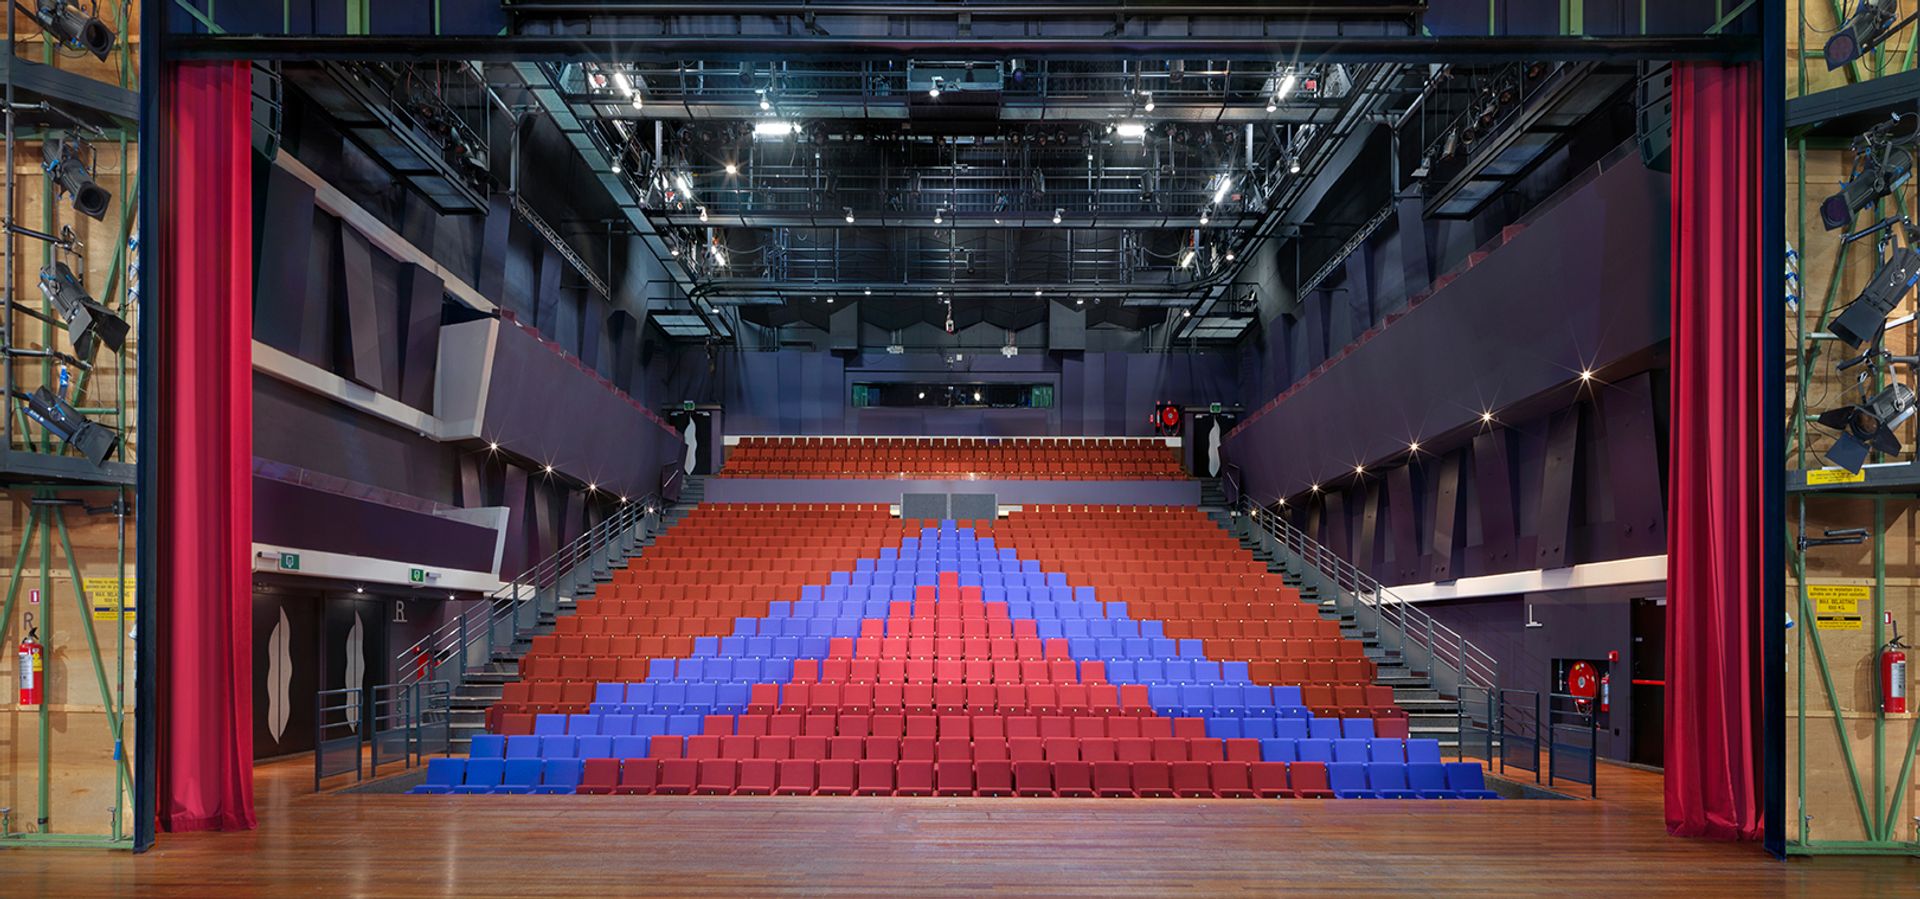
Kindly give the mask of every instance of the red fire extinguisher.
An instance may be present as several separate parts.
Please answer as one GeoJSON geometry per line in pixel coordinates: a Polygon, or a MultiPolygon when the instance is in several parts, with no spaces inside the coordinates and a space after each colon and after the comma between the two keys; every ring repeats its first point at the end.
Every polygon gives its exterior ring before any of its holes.
{"type": "Polygon", "coordinates": [[[1602,713],[1610,711],[1610,672],[1603,675],[1600,680],[1599,699],[1599,709],[1602,713]]]}
{"type": "Polygon", "coordinates": [[[1899,635],[1898,626],[1891,613],[1887,613],[1886,620],[1894,629],[1892,639],[1883,646],[1880,656],[1880,676],[1882,692],[1882,712],[1888,714],[1904,714],[1907,710],[1907,664],[1906,647],[1899,635]]]}
{"type": "Polygon", "coordinates": [[[39,641],[31,613],[27,614],[24,621],[29,634],[18,644],[19,684],[19,705],[24,706],[39,706],[43,700],[44,647],[39,641]]]}

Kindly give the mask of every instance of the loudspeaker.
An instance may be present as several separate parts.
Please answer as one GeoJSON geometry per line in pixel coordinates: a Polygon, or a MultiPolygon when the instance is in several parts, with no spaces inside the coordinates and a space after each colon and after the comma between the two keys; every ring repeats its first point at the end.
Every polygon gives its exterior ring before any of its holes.
{"type": "Polygon", "coordinates": [[[857,302],[848,302],[843,306],[838,306],[830,314],[830,349],[837,351],[853,351],[859,349],[860,321],[857,302]]]}
{"type": "Polygon", "coordinates": [[[1086,333],[1086,314],[1083,309],[1075,306],[1050,301],[1048,316],[1048,347],[1050,351],[1083,351],[1087,348],[1086,333]]]}

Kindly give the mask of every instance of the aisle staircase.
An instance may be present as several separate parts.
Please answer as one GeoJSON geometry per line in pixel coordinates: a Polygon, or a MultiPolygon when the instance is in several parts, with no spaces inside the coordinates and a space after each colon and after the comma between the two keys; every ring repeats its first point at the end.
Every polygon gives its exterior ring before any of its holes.
{"type": "Polygon", "coordinates": [[[1322,586],[1309,580],[1306,565],[1297,558],[1279,558],[1255,532],[1240,526],[1233,511],[1211,509],[1209,515],[1225,529],[1239,537],[1241,544],[1290,586],[1300,590],[1302,599],[1320,605],[1322,617],[1338,621],[1343,636],[1360,642],[1376,667],[1375,683],[1393,687],[1395,703],[1408,713],[1410,737],[1438,739],[1443,748],[1453,749],[1459,744],[1459,696],[1444,696],[1436,687],[1430,672],[1411,668],[1401,652],[1383,647],[1378,630],[1362,627],[1355,612],[1341,609],[1332,597],[1325,594],[1322,586]]]}
{"type": "Polygon", "coordinates": [[[1498,688],[1498,661],[1414,605],[1401,600],[1383,586],[1288,523],[1283,516],[1244,503],[1237,509],[1209,509],[1209,514],[1287,583],[1301,590],[1303,599],[1320,602],[1323,616],[1338,620],[1344,635],[1361,641],[1377,667],[1376,683],[1394,688],[1396,703],[1408,712],[1411,736],[1439,739],[1445,748],[1459,747],[1463,692],[1498,688]]]}
{"type": "MultiPolygon", "coordinates": [[[[576,598],[589,596],[594,586],[611,581],[615,570],[623,569],[698,504],[704,494],[704,478],[686,478],[679,501],[670,505],[653,495],[627,505],[622,514],[609,518],[497,592],[487,603],[452,620],[396,657],[396,667],[404,673],[400,681],[439,679],[452,684],[445,714],[451,752],[466,753],[474,735],[485,732],[486,709],[501,700],[504,685],[519,678],[519,660],[528,652],[535,637],[554,632],[557,617],[572,612],[576,598]],[[415,661],[423,648],[431,650],[438,663],[428,672],[422,672],[415,661]]],[[[436,725],[437,709],[423,710],[423,725],[436,725]]]]}

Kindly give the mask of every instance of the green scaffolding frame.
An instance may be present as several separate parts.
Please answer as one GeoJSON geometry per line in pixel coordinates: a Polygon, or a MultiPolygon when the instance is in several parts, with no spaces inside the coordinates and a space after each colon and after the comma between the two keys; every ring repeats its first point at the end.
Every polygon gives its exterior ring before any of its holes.
{"type": "MultiPolygon", "coordinates": [[[[43,702],[38,709],[38,740],[32,817],[17,808],[0,829],[0,845],[39,845],[133,849],[135,784],[126,716],[134,689],[128,678],[129,538],[135,488],[121,479],[49,481],[8,471],[0,483],[0,494],[24,498],[29,510],[0,608],[0,633],[13,626],[21,584],[35,582],[43,598],[36,623],[50,658],[57,638],[52,624],[60,613],[53,598],[54,549],[57,544],[72,582],[75,609],[83,620],[88,657],[113,745],[114,784],[110,826],[106,834],[61,831],[62,821],[52,819],[52,735],[50,703],[43,702]],[[115,574],[120,580],[115,616],[115,665],[111,678],[93,621],[93,599],[88,596],[68,529],[66,510],[85,506],[90,498],[119,518],[114,550],[115,574]],[[27,573],[26,560],[37,554],[38,576],[27,573]]],[[[106,282],[95,297],[123,318],[134,319],[130,245],[139,205],[139,181],[132,172],[138,145],[138,123],[124,120],[95,141],[116,143],[121,154],[117,196],[121,219],[106,282]]],[[[71,388],[71,400],[79,412],[129,437],[134,416],[128,407],[132,368],[140,347],[131,348],[117,367],[114,397],[110,403],[87,403],[99,346],[97,340],[71,388]]],[[[4,448],[17,454],[52,457],[69,455],[56,436],[33,427],[22,408],[8,398],[11,444],[4,448]]],[[[13,304],[39,313],[41,346],[55,346],[64,340],[54,324],[58,314],[43,298],[37,306],[14,293],[13,304]]],[[[115,51],[118,88],[136,89],[134,51],[124,39],[115,51]]],[[[58,229],[51,183],[41,178],[43,213],[37,227],[50,233],[58,229]]],[[[43,384],[56,381],[54,359],[13,358],[8,347],[7,367],[39,365],[43,384]]],[[[56,46],[50,37],[41,35],[41,65],[54,65],[56,46]]],[[[132,462],[131,440],[121,439],[111,462],[132,462]]],[[[131,33],[126,6],[120,8],[116,25],[120,36],[131,33]]],[[[44,138],[40,133],[24,132],[13,135],[14,140],[44,138]]],[[[55,258],[53,246],[42,249],[42,264],[55,258]]],[[[20,238],[9,234],[2,239],[17,243],[20,238]]],[[[6,322],[9,335],[17,323],[6,322]]]]}
{"type": "MultiPolygon", "coordinates": [[[[1808,391],[1823,348],[1811,335],[1845,301],[1838,295],[1853,245],[1841,245],[1825,285],[1814,285],[1802,275],[1803,292],[1793,321],[1795,354],[1793,403],[1785,437],[1790,469],[1783,473],[1790,502],[1783,534],[1795,596],[1791,607],[1800,624],[1794,629],[1792,659],[1794,708],[1789,712],[1796,747],[1793,786],[1800,820],[1788,822],[1787,851],[1791,854],[1873,854],[1920,855],[1920,838],[1905,842],[1894,837],[1906,799],[1920,741],[1920,715],[1907,725],[1903,749],[1898,742],[1900,719],[1874,715],[1870,771],[1854,753],[1847,718],[1841,714],[1840,680],[1830,661],[1806,584],[1807,552],[1799,543],[1810,505],[1822,502],[1822,491],[1808,486],[1807,472],[1820,466],[1807,452],[1808,391]],[[1809,729],[1824,726],[1809,718],[1806,699],[1816,689],[1832,711],[1831,726],[1840,745],[1845,777],[1865,840],[1815,840],[1806,807],[1808,783],[1807,748],[1809,729]],[[1809,316],[1808,300],[1818,293],[1818,312],[1809,316]],[[1889,762],[1899,758],[1898,774],[1889,779],[1889,762]],[[1810,670],[1817,675],[1817,683],[1809,683],[1810,670]]],[[[1827,495],[1825,501],[1871,502],[1873,520],[1870,533],[1873,584],[1870,646],[1882,646],[1887,638],[1882,620],[1885,609],[1887,508],[1890,502],[1920,502],[1920,480],[1906,479],[1886,486],[1856,485],[1827,495]]],[[[1789,181],[1787,191],[1792,210],[1792,244],[1804,250],[1809,239],[1806,210],[1810,197],[1807,182],[1807,151],[1846,149],[1843,139],[1811,135],[1806,127],[1787,134],[1789,181]]],[[[1917,67],[1918,38],[1896,53],[1877,47],[1869,57],[1849,64],[1842,70],[1848,85],[1917,67]]],[[[1805,4],[1818,3],[1831,9],[1837,22],[1845,18],[1839,0],[1805,0],[1798,7],[1799,56],[1793,95],[1807,95],[1809,60],[1824,58],[1820,50],[1810,48],[1809,39],[1823,33],[1808,26],[1805,4]]],[[[1874,205],[1875,216],[1909,213],[1905,188],[1874,205]]]]}

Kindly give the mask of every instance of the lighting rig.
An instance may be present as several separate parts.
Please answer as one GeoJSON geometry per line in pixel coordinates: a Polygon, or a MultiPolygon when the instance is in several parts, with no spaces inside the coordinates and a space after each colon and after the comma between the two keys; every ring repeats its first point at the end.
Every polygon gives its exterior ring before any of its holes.
{"type": "Polygon", "coordinates": [[[114,48],[117,40],[117,33],[102,21],[98,14],[98,3],[94,2],[90,11],[83,11],[78,0],[38,0],[32,9],[19,0],[14,0],[14,6],[34,20],[64,46],[90,53],[104,62],[114,48]]]}
{"type": "Polygon", "coordinates": [[[1892,328],[1911,324],[1916,318],[1911,314],[1889,322],[1887,316],[1920,277],[1920,252],[1913,249],[1920,233],[1905,216],[1886,220],[1845,238],[1849,242],[1880,233],[1883,252],[1888,249],[1895,227],[1903,231],[1907,245],[1893,248],[1861,295],[1829,323],[1829,330],[1850,346],[1868,345],[1864,353],[1837,363],[1839,373],[1865,366],[1856,381],[1861,400],[1822,412],[1814,420],[1839,435],[1825,455],[1829,462],[1857,474],[1872,452],[1895,455],[1904,449],[1895,429],[1913,417],[1920,400],[1910,386],[1897,378],[1875,390],[1896,367],[1920,368],[1920,356],[1895,355],[1884,348],[1885,333],[1892,328]]]}
{"type": "Polygon", "coordinates": [[[1894,32],[1920,17],[1920,10],[1897,21],[1899,0],[1858,0],[1848,18],[1826,42],[1823,55],[1830,71],[1853,62],[1885,42],[1894,32]]]}
{"type": "Polygon", "coordinates": [[[1822,225],[1829,231],[1840,229],[1851,223],[1854,215],[1903,185],[1910,178],[1917,159],[1914,147],[1920,140],[1920,115],[1908,113],[1894,116],[1853,139],[1851,146],[1854,163],[1848,179],[1842,183],[1839,191],[1825,199],[1819,208],[1822,225]],[[1902,120],[1909,120],[1905,131],[1901,131],[1902,120]]]}

